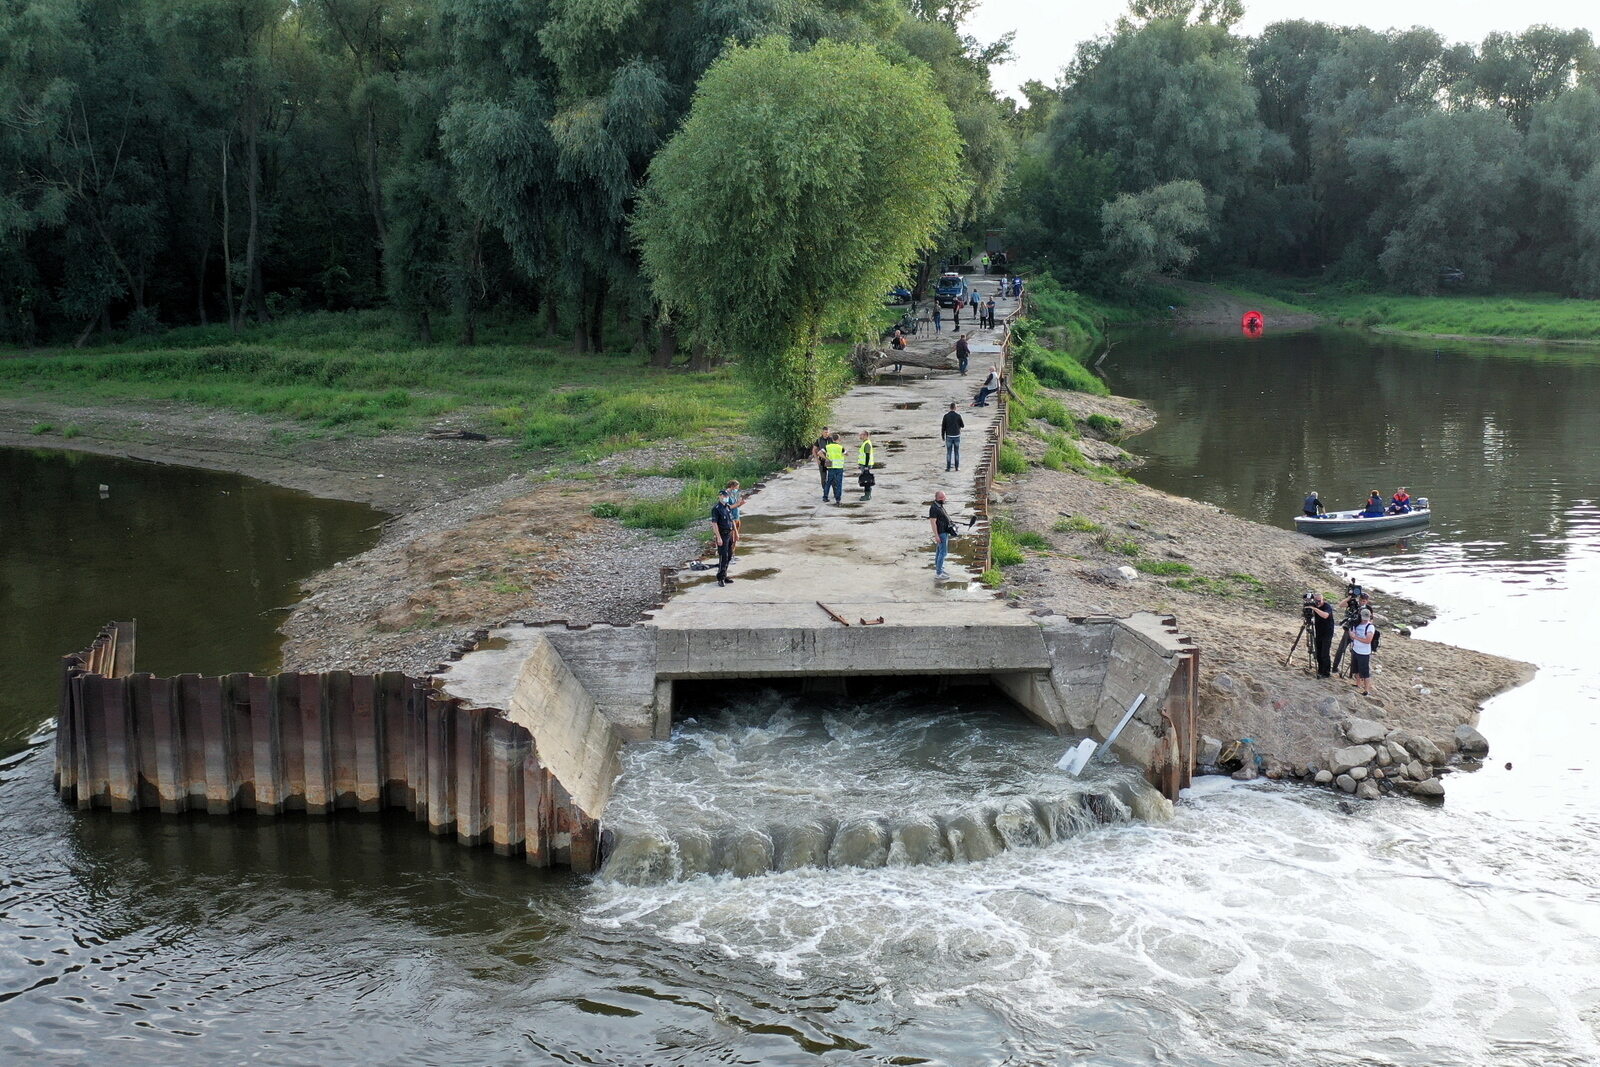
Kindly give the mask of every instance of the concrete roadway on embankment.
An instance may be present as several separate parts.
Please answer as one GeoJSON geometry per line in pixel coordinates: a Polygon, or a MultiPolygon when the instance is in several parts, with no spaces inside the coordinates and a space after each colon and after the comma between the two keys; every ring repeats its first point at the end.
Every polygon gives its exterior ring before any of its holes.
{"type": "MultiPolygon", "coordinates": [[[[843,505],[823,504],[818,468],[811,462],[775,476],[747,499],[742,512],[743,534],[728,586],[718,587],[713,569],[680,571],[676,593],[649,623],[663,629],[836,626],[817,602],[821,601],[855,625],[882,616],[886,625],[1028,625],[1026,613],[1011,611],[977,580],[976,538],[956,538],[945,567],[950,578],[936,583],[933,570],[934,544],[927,513],[935,491],[944,490],[950,515],[961,530],[976,513],[976,474],[998,406],[970,407],[990,365],[998,365],[1001,330],[975,330],[962,315],[972,352],[968,376],[907,366],[903,375],[883,374],[876,383],[858,386],[835,403],[828,426],[839,434],[847,456],[843,505]],[[953,400],[965,421],[961,470],[946,472],[940,420],[953,400]],[[856,451],[862,429],[870,430],[877,449],[876,485],[868,501],[856,483],[856,451]]],[[[949,354],[960,331],[950,330],[946,312],[946,330],[935,334],[927,327],[912,339],[911,350],[949,354]]],[[[1014,300],[997,300],[997,320],[1002,323],[1016,309],[1014,300]]],[[[975,279],[985,298],[999,287],[999,278],[975,279]]]]}

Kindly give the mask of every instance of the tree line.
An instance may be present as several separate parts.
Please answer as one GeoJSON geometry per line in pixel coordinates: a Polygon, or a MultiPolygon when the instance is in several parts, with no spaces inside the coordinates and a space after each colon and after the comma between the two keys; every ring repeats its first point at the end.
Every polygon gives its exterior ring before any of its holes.
{"type": "MultiPolygon", "coordinates": [[[[630,225],[652,161],[683,123],[703,74],[729,47],[777,39],[800,51],[830,40],[870,48],[892,66],[920,72],[920,92],[954,118],[961,142],[954,167],[961,186],[918,251],[928,261],[940,241],[993,214],[1009,169],[1012,141],[988,72],[1006,45],[982,45],[958,31],[966,0],[569,0],[0,0],[0,339],[15,343],[84,342],[104,330],[152,331],[167,325],[261,322],[294,310],[392,306],[428,341],[447,316],[455,340],[471,344],[483,314],[494,309],[543,320],[584,352],[622,344],[665,366],[689,348],[706,357],[707,341],[651,290],[630,225]]],[[[712,249],[698,265],[708,288],[734,285],[712,249]]],[[[822,153],[806,165],[876,165],[822,153]]]]}
{"type": "Polygon", "coordinates": [[[1011,240],[1071,285],[1106,292],[1188,264],[1221,272],[1250,268],[1430,294],[1446,287],[1537,289],[1600,296],[1600,59],[1588,32],[1537,26],[1519,34],[1493,33],[1477,45],[1453,44],[1428,28],[1382,31],[1304,21],[1277,22],[1252,39],[1231,32],[1241,13],[1237,0],[1136,0],[1114,31],[1081,47],[1056,88],[1030,82],[1019,130],[1024,139],[1004,211],[1011,240]]]}
{"type": "Polygon", "coordinates": [[[862,292],[829,295],[787,255],[828,244],[830,223],[853,219],[902,259],[888,266],[857,244],[833,268],[924,282],[946,249],[976,244],[987,227],[1003,228],[1010,248],[1077,289],[1121,293],[1162,271],[1263,269],[1429,293],[1446,286],[1531,288],[1600,296],[1600,61],[1588,33],[1540,27],[1461,46],[1426,28],[1384,32],[1303,21],[1276,23],[1256,38],[1235,34],[1239,0],[1135,0],[1112,32],[1081,47],[1055,87],[1030,82],[1021,107],[993,91],[990,70],[1008,57],[1008,40],[983,45],[960,31],[973,0],[37,0],[0,0],[0,341],[35,345],[194,323],[243,325],[302,309],[394,308],[425,341],[441,328],[469,344],[489,311],[535,319],[582,351],[629,347],[658,365],[715,360],[720,346],[766,344],[776,332],[738,324],[700,295],[759,285],[779,306],[790,292],[805,314],[784,307],[777,333],[814,340],[819,324],[860,317],[862,292]],[[769,112],[772,152],[803,144],[779,169],[741,152],[739,174],[704,153],[732,151],[707,123],[675,158],[677,203],[658,202],[656,237],[695,261],[647,263],[642,211],[653,164],[688,123],[708,69],[743,49],[744,96],[713,100],[732,129],[755,76],[795,86],[790,113],[769,112]],[[886,93],[877,104],[921,117],[917,133],[874,116],[870,93],[813,94],[830,71],[886,93]],[[770,46],[801,55],[829,42],[858,50],[819,58],[802,78],[770,46]],[[738,238],[757,232],[795,240],[781,250],[740,248],[738,238]],[[789,229],[761,214],[791,194],[789,229]],[[921,136],[940,151],[918,156],[897,141],[921,136]]]}

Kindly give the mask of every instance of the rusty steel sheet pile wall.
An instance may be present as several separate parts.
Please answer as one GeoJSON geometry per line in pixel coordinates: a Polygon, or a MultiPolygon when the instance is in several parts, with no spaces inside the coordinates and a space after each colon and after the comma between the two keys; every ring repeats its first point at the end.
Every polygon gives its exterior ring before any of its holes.
{"type": "Polygon", "coordinates": [[[473,709],[440,695],[429,680],[395,672],[157,677],[133,672],[133,624],[115,623],[103,628],[88,650],[64,657],[56,745],[56,784],[61,800],[82,809],[137,811],[327,815],[340,810],[367,812],[404,807],[436,835],[453,835],[465,846],[487,845],[504,855],[525,855],[529,864],[592,871],[598,862],[598,819],[579,808],[540,759],[530,733],[494,709],[473,709]]]}

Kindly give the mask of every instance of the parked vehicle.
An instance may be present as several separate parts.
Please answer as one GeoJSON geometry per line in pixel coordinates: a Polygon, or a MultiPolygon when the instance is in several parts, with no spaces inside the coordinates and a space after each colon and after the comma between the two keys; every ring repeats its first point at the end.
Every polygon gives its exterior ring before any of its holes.
{"type": "Polygon", "coordinates": [[[958,299],[966,298],[970,296],[969,288],[965,278],[958,272],[946,272],[940,275],[935,290],[935,298],[940,307],[953,307],[958,299]]]}
{"type": "Polygon", "coordinates": [[[886,303],[891,305],[909,303],[912,298],[912,294],[911,290],[903,286],[897,286],[889,291],[886,298],[886,303]]]}

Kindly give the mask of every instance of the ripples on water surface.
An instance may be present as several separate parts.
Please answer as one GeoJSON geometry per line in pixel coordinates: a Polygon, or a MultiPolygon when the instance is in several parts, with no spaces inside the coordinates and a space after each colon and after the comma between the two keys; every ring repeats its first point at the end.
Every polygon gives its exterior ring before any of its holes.
{"type": "MultiPolygon", "coordinates": [[[[1440,519],[1401,549],[1361,549],[1350,563],[1369,584],[1424,597],[1442,608],[1428,635],[1537,661],[1537,681],[1492,702],[1483,719],[1494,759],[1479,773],[1453,776],[1444,808],[1389,801],[1343,809],[1331,794],[1205,779],[1166,823],[1113,825],[978,863],[791,872],[631,886],[546,875],[429,837],[403,818],[275,821],[137,818],[67,812],[51,798],[47,748],[0,764],[0,1061],[161,1063],[390,1061],[415,1062],[1104,1064],[1569,1067],[1600,1063],[1600,763],[1600,677],[1593,654],[1600,571],[1595,363],[1572,356],[1509,359],[1300,334],[1253,345],[1183,337],[1117,345],[1114,385],[1154,404],[1164,424],[1137,444],[1153,458],[1145,480],[1284,525],[1307,487],[1339,501],[1400,479],[1437,501],[1440,519]],[[1359,434],[1379,443],[1373,462],[1358,458],[1359,434]]],[[[944,780],[920,765],[918,807],[948,785],[957,804],[1026,774],[1061,748],[1020,722],[944,780]]],[[[907,767],[874,752],[774,776],[801,808],[874,807],[872,789],[907,767]],[[853,802],[850,774],[867,780],[853,802]]],[[[757,778],[706,800],[708,819],[770,820],[757,778]]],[[[805,722],[789,704],[784,733],[822,740],[887,728],[840,714],[805,722]]],[[[711,718],[691,747],[707,760],[737,747],[711,718]]],[[[650,805],[694,795],[687,775],[650,805]]]]}

